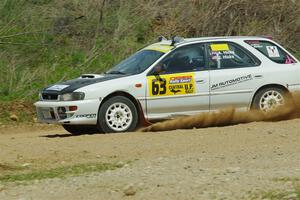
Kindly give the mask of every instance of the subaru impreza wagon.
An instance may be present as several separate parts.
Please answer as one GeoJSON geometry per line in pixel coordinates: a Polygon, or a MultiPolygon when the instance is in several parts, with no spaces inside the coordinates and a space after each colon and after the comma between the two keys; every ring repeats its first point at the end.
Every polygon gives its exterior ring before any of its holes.
{"type": "Polygon", "coordinates": [[[44,123],[60,123],[69,133],[76,134],[102,132],[107,133],[133,131],[142,123],[168,119],[178,116],[191,115],[203,112],[215,111],[224,107],[233,106],[238,109],[258,109],[266,112],[279,105],[284,104],[287,94],[300,89],[300,65],[298,60],[284,48],[270,38],[262,37],[230,37],[184,38],[174,37],[171,41],[161,37],[159,42],[148,46],[140,50],[103,74],[85,74],[78,78],[60,83],[56,83],[45,88],[40,92],[39,101],[35,103],[37,111],[38,121],[44,123]]]}

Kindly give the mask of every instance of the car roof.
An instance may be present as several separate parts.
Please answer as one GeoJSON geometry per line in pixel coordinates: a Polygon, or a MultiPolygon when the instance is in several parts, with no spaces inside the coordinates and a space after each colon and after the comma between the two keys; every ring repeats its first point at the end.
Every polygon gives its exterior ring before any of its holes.
{"type": "Polygon", "coordinates": [[[268,39],[267,35],[266,37],[258,36],[221,36],[219,37],[207,37],[191,38],[185,38],[183,39],[183,43],[191,42],[195,41],[199,41],[214,40],[222,40],[226,39],[231,40],[239,40],[241,39],[246,40],[250,39],[248,40],[254,40],[252,39],[256,40],[258,39],[263,40],[268,39]]]}
{"type": "Polygon", "coordinates": [[[219,41],[226,40],[232,41],[237,40],[270,40],[269,37],[265,36],[219,36],[215,37],[207,37],[187,38],[183,38],[177,37],[178,41],[173,45],[172,44],[172,40],[167,40],[165,39],[157,43],[152,44],[144,48],[144,49],[153,50],[159,51],[165,53],[173,49],[175,48],[173,47],[181,46],[187,44],[196,42],[209,41],[216,41],[221,40],[219,41]]]}
{"type": "MultiPolygon", "coordinates": [[[[181,44],[192,43],[190,42],[195,42],[199,41],[199,42],[203,41],[220,40],[228,40],[232,41],[237,40],[259,40],[270,40],[271,37],[265,36],[217,36],[215,37],[206,37],[188,38],[179,38],[179,41],[175,43],[175,46],[177,46],[181,44]]],[[[172,40],[165,40],[161,42],[159,43],[172,43],[172,40]]]]}

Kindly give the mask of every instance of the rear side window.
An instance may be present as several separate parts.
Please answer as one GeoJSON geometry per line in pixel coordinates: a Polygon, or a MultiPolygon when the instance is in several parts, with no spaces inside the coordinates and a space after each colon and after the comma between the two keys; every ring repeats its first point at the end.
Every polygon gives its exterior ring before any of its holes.
{"type": "Polygon", "coordinates": [[[267,41],[251,40],[244,41],[253,47],[263,54],[271,60],[277,63],[282,64],[287,64],[296,63],[296,61],[282,49],[276,45],[271,42],[267,41]]]}
{"type": "Polygon", "coordinates": [[[216,42],[214,43],[210,43],[208,47],[209,63],[210,69],[227,69],[238,68],[249,67],[258,66],[261,62],[256,58],[249,52],[243,48],[236,44],[229,42],[216,42]]]}

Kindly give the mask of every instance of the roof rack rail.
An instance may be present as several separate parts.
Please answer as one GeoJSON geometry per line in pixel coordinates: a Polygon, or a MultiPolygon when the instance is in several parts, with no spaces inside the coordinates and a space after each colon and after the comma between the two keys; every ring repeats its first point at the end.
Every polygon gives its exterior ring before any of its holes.
{"type": "Polygon", "coordinates": [[[182,37],[177,36],[173,36],[172,39],[171,46],[173,46],[177,43],[184,41],[184,38],[182,37]]]}

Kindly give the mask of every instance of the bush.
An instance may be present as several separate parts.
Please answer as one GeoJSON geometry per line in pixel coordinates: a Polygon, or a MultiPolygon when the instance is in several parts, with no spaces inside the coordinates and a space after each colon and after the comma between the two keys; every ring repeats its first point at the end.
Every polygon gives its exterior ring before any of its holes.
{"type": "Polygon", "coordinates": [[[188,37],[217,36],[222,35],[271,35],[286,47],[295,52],[300,52],[299,30],[300,8],[299,1],[291,0],[282,1],[272,0],[190,0],[155,0],[151,1],[143,0],[92,0],[88,1],[68,0],[11,0],[0,2],[0,100],[27,99],[34,99],[39,89],[51,83],[76,77],[83,73],[100,73],[111,67],[122,59],[145,45],[154,41],[159,35],[170,36],[177,35],[188,37]]]}

